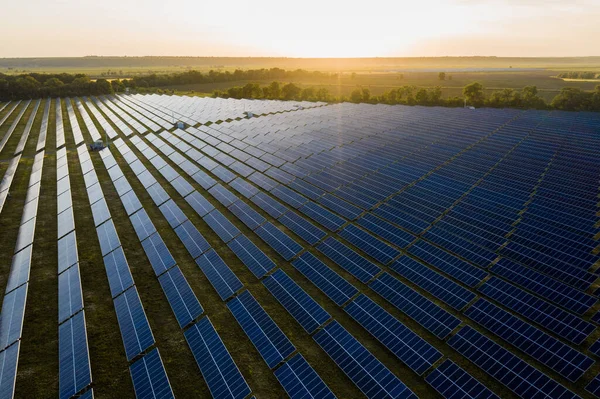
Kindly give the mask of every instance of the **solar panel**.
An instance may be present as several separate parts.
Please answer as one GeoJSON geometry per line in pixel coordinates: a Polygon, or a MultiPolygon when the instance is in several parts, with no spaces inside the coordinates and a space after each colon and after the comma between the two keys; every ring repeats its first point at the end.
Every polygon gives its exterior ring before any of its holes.
{"type": "Polygon", "coordinates": [[[286,260],[289,260],[303,250],[303,247],[301,246],[287,235],[280,230],[275,226],[269,222],[267,222],[256,229],[255,231],[257,235],[286,260]]]}
{"type": "Polygon", "coordinates": [[[260,208],[274,218],[278,218],[289,209],[283,205],[266,194],[262,192],[260,192],[252,197],[251,201],[260,208]]]}
{"type": "Polygon", "coordinates": [[[23,224],[19,228],[16,245],[15,246],[15,253],[23,249],[29,245],[33,243],[35,230],[36,218],[34,218],[23,224]]]}
{"type": "Polygon", "coordinates": [[[103,223],[111,218],[110,212],[107,205],[105,200],[103,198],[95,202],[92,206],[91,204],[91,209],[94,221],[96,227],[103,223]]]}
{"type": "Polygon", "coordinates": [[[189,194],[195,190],[191,184],[186,181],[183,177],[179,176],[171,182],[171,184],[179,194],[183,197],[187,196],[189,194]]]}
{"type": "Polygon", "coordinates": [[[547,399],[558,398],[580,398],[558,383],[499,345],[470,327],[466,325],[455,335],[448,340],[449,345],[490,375],[522,398],[543,398],[547,399]]]}
{"type": "Polygon", "coordinates": [[[181,175],[179,175],[179,174],[174,168],[169,165],[165,165],[160,169],[158,169],[158,172],[169,182],[170,182],[174,180],[181,175]]]}
{"type": "Polygon", "coordinates": [[[272,179],[264,175],[259,172],[254,173],[248,177],[248,179],[260,187],[266,190],[266,191],[270,191],[271,190],[278,185],[278,183],[272,179]]]}
{"type": "Polygon", "coordinates": [[[155,183],[148,187],[146,187],[148,193],[152,199],[156,206],[159,206],[170,199],[170,197],[167,193],[159,183],[155,183]]]}
{"type": "Polygon", "coordinates": [[[585,389],[592,394],[597,397],[600,397],[600,374],[594,377],[586,387],[585,389]]]}
{"type": "Polygon", "coordinates": [[[525,322],[524,322],[502,309],[483,299],[479,300],[465,311],[465,315],[505,340],[554,370],[571,381],[575,381],[580,378],[587,369],[594,363],[592,359],[525,322]]]}
{"type": "Polygon", "coordinates": [[[88,386],[91,382],[91,374],[84,311],[82,311],[59,326],[59,397],[62,399],[69,399],[88,386]]]}
{"type": "Polygon", "coordinates": [[[431,373],[426,377],[426,381],[445,398],[462,399],[499,399],[499,397],[453,362],[448,359],[441,364],[431,373]]]}
{"type": "Polygon", "coordinates": [[[213,185],[217,183],[214,179],[202,171],[198,171],[198,172],[191,176],[202,188],[206,190],[213,186],[213,185]]]}
{"type": "Polygon", "coordinates": [[[358,218],[363,211],[363,210],[341,199],[330,194],[326,194],[318,199],[317,202],[338,214],[350,220],[354,220],[358,218]]]}
{"type": "Polygon", "coordinates": [[[250,293],[246,290],[226,304],[244,331],[250,339],[269,367],[273,368],[283,361],[284,359],[296,350],[294,346],[250,293]]]}
{"type": "Polygon", "coordinates": [[[397,308],[416,321],[439,338],[444,339],[460,324],[460,320],[395,278],[385,272],[372,282],[368,286],[397,308]]]}
{"type": "Polygon", "coordinates": [[[244,286],[237,277],[213,249],[212,249],[196,259],[196,262],[220,296],[222,300],[226,300],[232,296],[244,286]]]}
{"type": "Polygon", "coordinates": [[[5,295],[3,300],[0,321],[0,350],[4,349],[21,338],[28,288],[28,283],[27,283],[5,295]]]}
{"type": "Polygon", "coordinates": [[[239,177],[229,183],[229,186],[236,190],[240,194],[249,199],[260,191],[257,188],[243,179],[239,177]]]}
{"type": "Polygon", "coordinates": [[[76,313],[83,309],[83,302],[79,268],[77,264],[58,276],[58,303],[59,307],[58,322],[61,323],[76,313]]]}
{"type": "Polygon", "coordinates": [[[234,238],[241,233],[219,210],[215,209],[203,217],[203,219],[216,234],[226,243],[230,241],[234,238]]]}
{"type": "Polygon", "coordinates": [[[479,287],[479,291],[502,304],[516,313],[543,326],[558,335],[576,344],[581,344],[596,328],[593,324],[588,322],[544,301],[539,299],[528,293],[496,277],[491,277],[483,286],[479,287]]]}
{"type": "Polygon", "coordinates": [[[364,231],[353,225],[349,225],[339,232],[340,236],[376,260],[384,264],[388,264],[400,255],[399,251],[388,245],[364,231]]]}
{"type": "Polygon", "coordinates": [[[12,261],[5,291],[5,293],[8,293],[29,281],[32,251],[33,246],[30,245],[14,255],[12,261]]]}
{"type": "Polygon", "coordinates": [[[161,205],[159,208],[163,215],[172,228],[176,227],[188,219],[183,212],[176,203],[172,200],[168,200],[168,201],[161,205]]]}
{"type": "Polygon", "coordinates": [[[326,228],[331,231],[336,231],[340,228],[345,224],[345,220],[335,215],[321,206],[316,204],[312,202],[308,202],[303,206],[299,208],[300,211],[310,218],[326,228]]]}
{"type": "Polygon", "coordinates": [[[14,398],[14,393],[20,345],[20,340],[14,344],[0,352],[0,398],[14,398]]]}
{"type": "Polygon", "coordinates": [[[151,235],[142,242],[142,246],[156,275],[159,276],[177,263],[175,261],[158,232],[151,235]]]}
{"type": "Polygon", "coordinates": [[[329,237],[316,247],[317,249],[345,270],[365,284],[381,271],[381,269],[340,242],[333,237],[329,237]]]}
{"type": "Polygon", "coordinates": [[[332,300],[339,306],[341,306],[355,295],[359,291],[354,286],[344,279],[309,252],[305,252],[291,264],[332,300]]]}
{"type": "Polygon", "coordinates": [[[301,354],[296,354],[275,371],[275,375],[280,383],[284,388],[289,397],[293,399],[308,398],[333,399],[336,397],[308,363],[301,354]]]}
{"type": "Polygon", "coordinates": [[[313,338],[334,361],[358,388],[369,398],[389,397],[394,398],[418,398],[397,377],[378,360],[358,341],[340,325],[337,321],[333,321],[315,334],[313,338]]]}
{"type": "Polygon", "coordinates": [[[276,264],[266,255],[251,241],[243,234],[228,243],[228,246],[234,253],[255,276],[260,279],[267,273],[276,267],[276,264]]]}
{"type": "Polygon", "coordinates": [[[120,198],[128,216],[129,216],[141,209],[142,205],[139,200],[137,196],[133,190],[131,190],[121,196],[120,198]]]}
{"type": "Polygon", "coordinates": [[[114,305],[127,357],[130,361],[137,356],[153,345],[155,341],[139,297],[136,287],[133,286],[114,299],[114,305]]]}
{"type": "Polygon", "coordinates": [[[130,370],[135,392],[137,398],[162,399],[174,398],[174,396],[160,356],[158,349],[154,349],[135,362],[130,366],[130,370]]]}
{"type": "Polygon", "coordinates": [[[195,320],[204,312],[198,300],[178,266],[175,266],[159,277],[159,281],[172,308],[176,318],[181,328],[183,328],[195,320]]]}
{"type": "Polygon", "coordinates": [[[58,240],[58,273],[62,273],[62,272],[74,264],[78,262],[77,242],[76,237],[75,231],[71,232],[62,238],[58,240]]]}
{"type": "Polygon", "coordinates": [[[288,211],[279,218],[279,221],[305,241],[311,245],[315,245],[319,241],[326,236],[327,233],[292,211],[288,211]]]}
{"type": "Polygon", "coordinates": [[[305,197],[282,185],[279,185],[274,188],[271,191],[272,194],[287,204],[295,208],[301,207],[301,206],[308,201],[305,197]]]}
{"type": "Polygon", "coordinates": [[[204,317],[199,321],[184,332],[186,340],[191,350],[211,393],[214,398],[223,398],[242,399],[248,396],[250,389],[241,373],[231,357],[225,346],[208,317],[204,317]]]}
{"type": "Polygon", "coordinates": [[[409,253],[423,260],[429,264],[458,280],[470,287],[475,287],[489,274],[484,271],[476,267],[461,259],[454,256],[449,253],[422,240],[419,240],[408,249],[409,253]]]}
{"type": "Polygon", "coordinates": [[[361,294],[347,305],[344,310],[388,349],[417,374],[421,375],[443,356],[438,350],[391,315],[369,298],[363,294],[361,294]]]}
{"type": "Polygon", "coordinates": [[[229,209],[233,214],[249,228],[252,230],[256,229],[259,226],[266,221],[266,219],[244,202],[239,200],[230,205],[229,209]]]}
{"type": "Polygon", "coordinates": [[[175,232],[178,236],[188,251],[191,257],[195,259],[196,258],[211,248],[210,244],[206,240],[189,220],[187,220],[176,228],[175,227],[175,232]]]}
{"type": "Polygon", "coordinates": [[[390,268],[413,283],[459,311],[469,304],[476,296],[475,294],[417,261],[405,255],[391,265],[390,268]]]}
{"type": "Polygon", "coordinates": [[[367,213],[362,217],[357,220],[357,224],[400,248],[404,248],[414,240],[415,236],[396,227],[390,223],[371,214],[367,213]]]}
{"type": "MultiPolygon", "coordinates": [[[[151,173],[147,170],[142,173],[138,175],[137,176],[141,184],[147,189],[153,185],[158,183],[157,182],[157,181],[151,173]]],[[[115,181],[115,179],[112,180],[115,181]]]]}
{"type": "Polygon", "coordinates": [[[121,246],[115,250],[104,257],[104,263],[111,291],[111,294],[113,298],[132,286],[134,283],[128,264],[121,246]]]}
{"type": "Polygon", "coordinates": [[[185,197],[185,199],[188,203],[196,212],[199,216],[203,217],[214,209],[215,209],[213,205],[204,197],[196,191],[185,197]]]}
{"type": "Polygon", "coordinates": [[[145,210],[146,209],[142,209],[130,216],[130,220],[138,237],[140,241],[144,240],[155,232],[156,232],[156,229],[145,210]]]}
{"type": "Polygon", "coordinates": [[[220,184],[216,184],[207,191],[224,206],[228,207],[232,204],[238,200],[238,197],[220,184]]]}
{"type": "Polygon", "coordinates": [[[318,303],[299,286],[282,270],[278,269],[272,274],[264,279],[263,283],[271,293],[306,331],[311,334],[331,317],[318,303]]]}

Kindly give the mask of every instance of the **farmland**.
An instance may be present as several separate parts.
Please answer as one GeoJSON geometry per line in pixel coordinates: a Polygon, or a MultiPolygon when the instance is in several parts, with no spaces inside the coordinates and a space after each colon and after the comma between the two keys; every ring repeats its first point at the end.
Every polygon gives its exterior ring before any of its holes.
{"type": "MultiPolygon", "coordinates": [[[[600,113],[423,107],[296,101],[243,100],[136,94],[43,99],[0,103],[0,286],[6,287],[0,322],[3,367],[0,382],[2,397],[81,397],[116,398],[143,397],[191,397],[279,398],[301,394],[297,378],[310,389],[344,398],[377,397],[449,397],[451,391],[469,387],[485,397],[533,397],[546,392],[545,397],[589,397],[600,372],[598,283],[597,202],[600,167],[600,113]],[[89,143],[109,139],[111,147],[91,152],[89,143]],[[482,362],[476,353],[484,353],[498,363],[482,362]],[[297,366],[309,374],[283,374],[297,366]],[[143,378],[145,367],[155,371],[150,378],[143,378]]],[[[453,78],[442,83],[449,96],[471,80],[484,81],[486,87],[523,87],[535,79],[542,93],[559,91],[563,82],[537,70],[522,72],[451,72],[453,78]]],[[[366,62],[328,88],[343,95],[359,85],[375,91],[393,87],[399,72],[364,72],[366,62]]],[[[403,72],[401,83],[426,87],[440,83],[436,72],[403,72]]],[[[187,87],[202,94],[222,87],[208,84],[187,87]]],[[[312,80],[297,83],[316,86],[326,83],[312,80]]]]}

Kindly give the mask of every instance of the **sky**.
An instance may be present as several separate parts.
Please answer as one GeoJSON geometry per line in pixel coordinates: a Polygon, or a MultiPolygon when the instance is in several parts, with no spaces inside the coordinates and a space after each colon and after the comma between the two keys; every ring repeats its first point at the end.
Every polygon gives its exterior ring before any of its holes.
{"type": "Polygon", "coordinates": [[[587,56],[600,55],[600,0],[362,0],[313,0],[293,1],[271,0],[188,1],[180,0],[27,0],[9,1],[2,5],[2,22],[0,26],[0,57],[52,57],[98,55],[127,56],[232,56],[341,57],[483,56],[587,56]]]}

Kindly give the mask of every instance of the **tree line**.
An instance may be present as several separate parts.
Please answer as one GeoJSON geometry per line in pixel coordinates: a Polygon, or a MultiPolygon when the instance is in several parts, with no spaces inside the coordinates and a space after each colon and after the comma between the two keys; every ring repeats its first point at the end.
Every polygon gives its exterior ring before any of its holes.
{"type": "Polygon", "coordinates": [[[279,79],[291,80],[301,78],[337,78],[338,74],[333,74],[300,70],[288,71],[277,68],[239,71],[232,72],[212,71],[205,73],[194,71],[164,75],[151,75],[126,79],[102,79],[92,80],[84,74],[44,74],[34,73],[18,75],[8,75],[0,74],[0,100],[8,100],[47,97],[58,97],[102,95],[124,92],[127,88],[138,89],[142,91],[156,91],[158,87],[173,86],[184,84],[248,80],[262,80],[275,79],[272,83],[262,86],[257,83],[249,83],[243,86],[234,86],[224,90],[217,90],[212,93],[213,97],[235,98],[337,102],[372,103],[441,106],[463,106],[465,99],[468,105],[478,107],[556,109],[575,111],[600,111],[600,85],[593,91],[585,91],[578,88],[564,88],[549,103],[540,97],[536,86],[527,86],[520,90],[510,89],[496,90],[487,96],[482,85],[476,82],[463,87],[463,97],[443,97],[441,87],[423,88],[407,85],[390,90],[378,95],[373,95],[368,88],[358,87],[347,96],[336,96],[329,92],[327,88],[315,86],[299,86],[293,83],[280,83],[279,79]]]}
{"type": "Polygon", "coordinates": [[[549,103],[539,96],[539,92],[536,86],[527,86],[520,90],[509,88],[493,92],[487,96],[482,84],[476,82],[463,87],[463,97],[442,97],[442,87],[424,88],[419,88],[415,86],[404,86],[387,91],[379,95],[373,95],[368,88],[360,87],[353,90],[349,96],[334,96],[326,88],[310,86],[301,87],[293,83],[283,84],[275,81],[264,87],[256,83],[249,83],[243,86],[235,86],[225,90],[214,90],[211,97],[246,99],[292,100],[305,101],[344,102],[397,105],[398,104],[409,105],[444,106],[454,107],[466,105],[478,107],[513,108],[532,109],[555,109],[573,111],[600,111],[600,85],[593,91],[584,91],[578,88],[563,88],[557,96],[549,103]]]}
{"type": "Polygon", "coordinates": [[[560,78],[575,79],[600,79],[600,73],[599,73],[587,71],[583,72],[567,72],[560,73],[556,76],[560,78]]]}

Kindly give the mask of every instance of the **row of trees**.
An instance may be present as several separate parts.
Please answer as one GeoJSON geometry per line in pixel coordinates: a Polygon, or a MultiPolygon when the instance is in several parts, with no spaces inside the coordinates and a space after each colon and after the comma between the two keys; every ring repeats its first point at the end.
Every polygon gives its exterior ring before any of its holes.
{"type": "Polygon", "coordinates": [[[436,106],[463,106],[466,100],[467,104],[477,107],[540,109],[556,109],[574,111],[600,111],[600,84],[593,93],[576,88],[563,88],[559,94],[548,104],[540,95],[536,86],[526,86],[522,90],[506,89],[494,91],[488,96],[480,83],[473,83],[463,87],[463,97],[451,97],[443,98],[441,87],[425,88],[419,88],[415,86],[405,86],[387,91],[379,95],[372,95],[368,88],[357,88],[351,92],[349,96],[334,96],[326,88],[309,86],[301,88],[293,83],[282,84],[275,81],[265,87],[253,82],[242,86],[232,87],[226,90],[215,90],[211,96],[223,98],[320,101],[333,102],[344,102],[348,101],[356,103],[421,105],[436,106]]]}
{"type": "Polygon", "coordinates": [[[567,72],[559,73],[557,76],[560,78],[575,79],[600,79],[600,73],[585,71],[587,72],[567,72]]]}

